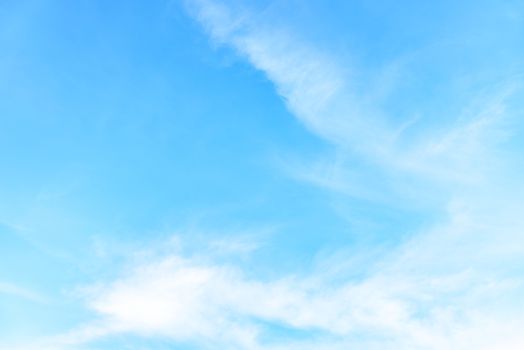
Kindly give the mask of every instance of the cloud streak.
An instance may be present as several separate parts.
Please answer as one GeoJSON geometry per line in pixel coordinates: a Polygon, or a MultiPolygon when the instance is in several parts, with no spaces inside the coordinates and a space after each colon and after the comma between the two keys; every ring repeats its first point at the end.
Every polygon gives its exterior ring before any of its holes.
{"type": "Polygon", "coordinates": [[[45,303],[46,299],[42,296],[35,292],[10,283],[0,282],[0,294],[5,294],[13,296],[27,300],[32,302],[41,303],[45,303]]]}
{"type": "MultiPolygon", "coordinates": [[[[489,203],[493,194],[490,188],[513,177],[512,159],[505,155],[501,146],[515,132],[515,114],[510,103],[519,91],[519,79],[515,77],[484,89],[464,100],[458,115],[446,116],[436,128],[414,119],[396,119],[380,107],[388,96],[374,93],[379,87],[372,86],[366,90],[355,88],[367,85],[356,79],[349,66],[335,57],[319,50],[289,30],[272,24],[271,17],[262,12],[254,13],[236,4],[226,6],[224,2],[205,0],[186,1],[189,12],[206,30],[214,42],[231,47],[265,75],[273,84],[293,115],[311,131],[334,146],[334,155],[323,157],[311,164],[285,160],[283,168],[294,177],[312,183],[336,193],[397,209],[417,211],[421,208],[428,208],[439,215],[446,215],[446,202],[463,201],[474,207],[484,202],[489,203]]],[[[395,91],[395,79],[388,79],[389,90],[395,91]]],[[[383,84],[381,79],[376,79],[375,85],[383,84]]],[[[392,68],[400,65],[393,61],[392,68]]],[[[413,109],[421,108],[416,104],[413,109]]]]}

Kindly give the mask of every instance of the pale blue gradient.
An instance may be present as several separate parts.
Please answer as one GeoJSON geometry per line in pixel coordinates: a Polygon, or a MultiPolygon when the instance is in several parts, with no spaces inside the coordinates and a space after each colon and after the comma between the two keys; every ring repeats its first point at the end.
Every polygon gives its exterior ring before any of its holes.
{"type": "Polygon", "coordinates": [[[0,349],[254,349],[519,349],[524,346],[522,309],[524,302],[523,142],[524,6],[520,1],[270,1],[198,0],[176,1],[120,1],[10,0],[0,3],[0,349]]]}

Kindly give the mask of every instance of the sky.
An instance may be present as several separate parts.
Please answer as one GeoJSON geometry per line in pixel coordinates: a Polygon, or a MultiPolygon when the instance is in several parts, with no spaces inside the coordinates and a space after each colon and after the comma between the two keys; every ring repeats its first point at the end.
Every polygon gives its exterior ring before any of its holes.
{"type": "Polygon", "coordinates": [[[181,0],[127,1],[3,0],[0,9],[0,350],[210,350],[343,350],[352,349],[461,350],[522,349],[524,345],[524,90],[524,2],[517,0],[416,1],[412,0],[181,0]]]}

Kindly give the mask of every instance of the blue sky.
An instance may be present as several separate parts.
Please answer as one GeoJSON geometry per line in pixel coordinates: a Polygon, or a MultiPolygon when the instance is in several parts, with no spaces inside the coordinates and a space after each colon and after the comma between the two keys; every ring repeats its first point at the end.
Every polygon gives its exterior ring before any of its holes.
{"type": "Polygon", "coordinates": [[[524,227],[523,142],[524,5],[519,1],[296,1],[181,0],[177,1],[119,1],[7,0],[0,4],[0,350],[210,349],[331,349],[521,349],[524,345],[524,227]]]}

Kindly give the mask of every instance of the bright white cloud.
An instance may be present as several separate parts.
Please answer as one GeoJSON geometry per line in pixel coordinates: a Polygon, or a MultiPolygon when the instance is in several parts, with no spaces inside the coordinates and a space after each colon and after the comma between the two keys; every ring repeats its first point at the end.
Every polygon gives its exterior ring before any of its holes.
{"type": "MultiPolygon", "coordinates": [[[[203,262],[195,257],[173,254],[138,263],[117,280],[97,286],[86,295],[89,307],[99,315],[99,320],[80,332],[73,332],[68,339],[71,344],[118,334],[129,334],[170,339],[174,341],[189,341],[203,348],[248,349],[290,349],[303,347],[305,342],[328,349],[361,346],[389,349],[494,349],[516,344],[523,344],[520,330],[524,320],[511,309],[511,304],[519,300],[518,295],[522,290],[522,281],[511,274],[502,279],[493,263],[497,258],[486,261],[485,255],[498,253],[486,245],[494,241],[483,241],[483,230],[488,228],[486,223],[470,224],[461,211],[451,222],[409,242],[401,249],[383,257],[365,278],[357,280],[335,281],[329,271],[338,268],[334,260],[321,268],[304,275],[284,275],[277,279],[253,279],[239,266],[223,263],[203,262]],[[308,339],[281,339],[273,333],[271,326],[282,326],[315,334],[308,339]],[[479,237],[479,244],[471,246],[472,235],[479,237]],[[476,259],[477,253],[484,258],[476,259]]],[[[521,256],[521,250],[516,250],[512,257],[521,256]]]]}

